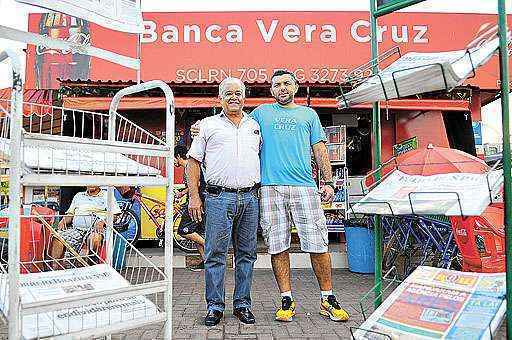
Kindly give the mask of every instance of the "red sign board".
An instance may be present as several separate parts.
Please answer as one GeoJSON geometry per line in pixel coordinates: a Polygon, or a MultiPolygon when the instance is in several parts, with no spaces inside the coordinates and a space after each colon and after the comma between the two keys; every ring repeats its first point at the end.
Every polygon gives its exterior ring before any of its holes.
{"type": "MultiPolygon", "coordinates": [[[[274,69],[285,68],[294,71],[301,82],[324,83],[339,83],[348,71],[370,60],[369,12],[214,12],[210,13],[144,13],[145,27],[141,51],[142,66],[141,71],[142,80],[160,79],[180,83],[218,82],[228,75],[242,78],[246,83],[267,82],[274,69]]],[[[496,16],[484,14],[420,13],[395,13],[379,19],[379,39],[381,52],[398,44],[403,54],[408,51],[431,52],[464,49],[485,24],[496,24],[496,16]]],[[[27,88],[56,88],[59,84],[56,79],[82,79],[122,81],[135,80],[136,72],[100,59],[30,46],[27,55],[27,88]]],[[[134,57],[136,53],[136,36],[112,31],[91,23],[58,14],[30,14],[29,19],[29,31],[64,39],[69,39],[134,57]]],[[[493,57],[491,61],[477,71],[477,76],[467,82],[481,88],[494,89],[499,87],[498,57],[493,57]]]]}

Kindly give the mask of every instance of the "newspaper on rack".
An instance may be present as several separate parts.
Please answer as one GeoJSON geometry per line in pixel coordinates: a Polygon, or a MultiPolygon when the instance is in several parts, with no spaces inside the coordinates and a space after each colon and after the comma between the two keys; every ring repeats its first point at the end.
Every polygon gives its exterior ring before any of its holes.
{"type": "MultiPolygon", "coordinates": [[[[121,153],[92,151],[82,149],[80,143],[70,144],[71,147],[67,149],[55,147],[42,143],[37,147],[23,146],[23,165],[25,173],[29,173],[32,169],[44,172],[64,171],[69,172],[110,173],[155,176],[160,175],[161,171],[154,167],[142,164],[138,162],[143,159],[139,157],[133,159],[121,153]]],[[[9,162],[11,153],[10,140],[5,138],[0,138],[0,164],[9,162]]]]}
{"type": "Polygon", "coordinates": [[[372,76],[348,93],[338,98],[340,108],[346,108],[358,104],[409,96],[417,94],[441,90],[450,90],[463,83],[465,79],[473,75],[476,69],[486,63],[498,49],[499,45],[498,37],[485,41],[481,44],[466,50],[432,53],[421,53],[413,52],[407,53],[376,75],[372,76]]]}
{"type": "Polygon", "coordinates": [[[491,339],[495,333],[504,317],[506,309],[506,281],[504,273],[487,274],[462,272],[422,266],[417,268],[372,314],[354,333],[354,339],[358,340],[369,339],[405,339],[409,340],[418,339],[491,339]]]}
{"type": "Polygon", "coordinates": [[[399,170],[395,170],[357,203],[353,207],[353,211],[357,213],[387,215],[408,215],[412,214],[427,215],[466,216],[479,216],[491,202],[491,198],[497,194],[503,180],[503,173],[500,169],[483,174],[463,173],[452,173],[427,176],[409,175],[404,173],[399,170]]]}
{"type": "MultiPolygon", "coordinates": [[[[79,307],[63,309],[59,311],[27,315],[23,315],[23,327],[22,332],[25,339],[44,338],[102,326],[139,318],[143,318],[157,314],[157,307],[144,296],[136,296],[127,298],[117,299],[111,298],[104,301],[79,307]]],[[[94,266],[56,271],[25,274],[20,276],[20,296],[22,304],[46,301],[67,297],[80,296],[87,293],[94,293],[113,290],[129,286],[129,282],[125,279],[111,267],[105,264],[100,264],[94,266]]],[[[0,274],[0,292],[8,292],[8,274],[0,274]]],[[[8,308],[8,297],[5,293],[0,298],[0,307],[6,316],[8,308]]]]}
{"type": "Polygon", "coordinates": [[[143,24],[141,8],[137,0],[15,0],[18,2],[40,7],[78,17],[111,29],[131,33],[142,33],[144,28],[143,24]]]}

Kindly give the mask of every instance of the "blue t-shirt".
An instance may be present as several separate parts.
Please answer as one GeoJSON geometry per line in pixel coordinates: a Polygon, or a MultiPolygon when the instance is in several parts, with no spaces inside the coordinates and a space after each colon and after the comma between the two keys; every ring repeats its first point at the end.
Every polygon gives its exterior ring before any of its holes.
{"type": "Polygon", "coordinates": [[[250,115],[259,123],[262,135],[263,143],[260,156],[261,172],[261,185],[270,185],[309,186],[317,186],[312,178],[311,155],[311,146],[326,139],[325,134],[317,114],[313,109],[303,106],[299,106],[292,108],[285,108],[276,103],[259,105],[250,115]]]}

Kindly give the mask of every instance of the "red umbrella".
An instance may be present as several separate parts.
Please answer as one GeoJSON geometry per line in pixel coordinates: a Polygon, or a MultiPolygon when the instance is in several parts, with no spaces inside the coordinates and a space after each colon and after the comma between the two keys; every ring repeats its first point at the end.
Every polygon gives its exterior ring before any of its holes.
{"type": "MultiPolygon", "coordinates": [[[[427,147],[410,151],[398,156],[394,161],[391,161],[383,167],[382,172],[384,176],[397,169],[409,175],[418,175],[425,176],[450,173],[474,173],[481,174],[490,170],[490,167],[482,160],[478,158],[459,150],[441,147],[436,147],[430,144],[427,147]]],[[[375,171],[373,171],[364,178],[364,185],[368,188],[372,187],[375,183],[375,171]]]]}
{"type": "Polygon", "coordinates": [[[396,158],[397,169],[409,175],[419,175],[426,176],[450,173],[476,173],[478,174],[487,172],[490,168],[483,160],[461,151],[454,149],[439,147],[434,147],[431,143],[426,148],[413,150],[401,155],[396,158]]]}

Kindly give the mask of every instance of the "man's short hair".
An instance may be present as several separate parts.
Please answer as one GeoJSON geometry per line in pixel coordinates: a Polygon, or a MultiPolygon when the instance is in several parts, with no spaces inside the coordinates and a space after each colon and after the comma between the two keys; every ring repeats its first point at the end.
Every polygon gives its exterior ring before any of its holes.
{"type": "Polygon", "coordinates": [[[174,155],[175,157],[179,157],[183,159],[186,159],[187,157],[187,150],[186,146],[182,145],[176,145],[174,151],[174,155]]]}
{"type": "Polygon", "coordinates": [[[285,69],[275,70],[271,78],[271,84],[274,77],[276,77],[288,74],[288,75],[292,76],[291,77],[298,86],[298,82],[294,73],[285,69]]]}
{"type": "Polygon", "coordinates": [[[229,84],[235,83],[239,84],[244,97],[245,97],[245,86],[243,82],[238,78],[232,77],[226,77],[219,85],[219,96],[222,97],[223,97],[226,90],[226,86],[229,84]]]}

